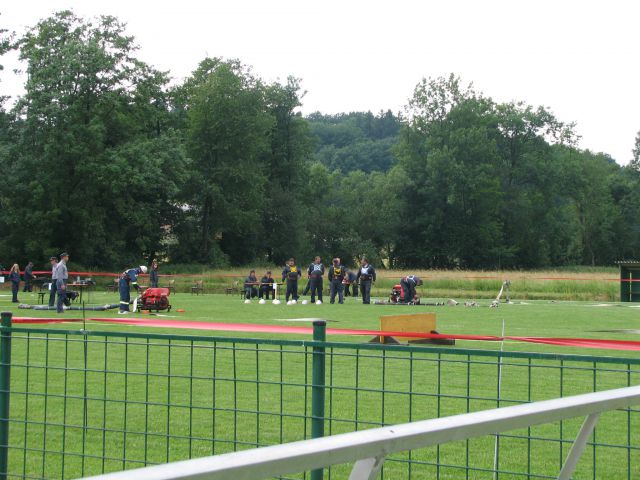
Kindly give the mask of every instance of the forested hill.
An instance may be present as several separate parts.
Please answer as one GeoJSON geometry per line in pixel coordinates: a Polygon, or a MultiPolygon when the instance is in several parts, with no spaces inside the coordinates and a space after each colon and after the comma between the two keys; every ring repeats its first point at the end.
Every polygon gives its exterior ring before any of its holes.
{"type": "Polygon", "coordinates": [[[340,170],[346,173],[351,171],[360,170],[368,173],[374,171],[387,171],[393,163],[393,154],[392,147],[398,142],[401,125],[400,118],[389,111],[382,111],[375,115],[371,112],[352,112],[347,114],[325,115],[318,112],[311,114],[307,118],[314,143],[313,158],[333,170],[340,170]]]}

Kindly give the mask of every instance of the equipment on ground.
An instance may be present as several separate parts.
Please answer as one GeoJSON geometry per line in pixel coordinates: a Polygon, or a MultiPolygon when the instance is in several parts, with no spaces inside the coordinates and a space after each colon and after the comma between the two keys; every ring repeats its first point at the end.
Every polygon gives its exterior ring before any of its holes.
{"type": "MultiPolygon", "coordinates": [[[[107,305],[91,306],[63,306],[64,310],[79,311],[104,311],[119,308],[119,304],[105,304],[107,305]]],[[[57,309],[56,306],[41,305],[19,304],[17,308],[21,309],[44,310],[50,310],[54,311],[57,309]]]]}
{"type": "Polygon", "coordinates": [[[509,290],[510,284],[511,283],[509,280],[505,280],[502,284],[501,288],[495,300],[491,301],[490,308],[496,308],[499,306],[501,297],[506,288],[506,296],[505,303],[509,304],[510,302],[511,304],[510,298],[510,294],[509,290]]]}
{"type": "Polygon", "coordinates": [[[392,287],[391,295],[390,293],[389,301],[394,304],[411,304],[416,305],[420,304],[420,299],[417,295],[412,299],[404,299],[404,290],[400,284],[397,284],[392,287]]]}
{"type": "MultiPolygon", "coordinates": [[[[171,305],[169,301],[170,290],[167,288],[147,288],[137,300],[136,307],[142,310],[157,311],[164,310],[171,311],[171,305]]],[[[137,311],[135,307],[133,311],[137,311]]]]}

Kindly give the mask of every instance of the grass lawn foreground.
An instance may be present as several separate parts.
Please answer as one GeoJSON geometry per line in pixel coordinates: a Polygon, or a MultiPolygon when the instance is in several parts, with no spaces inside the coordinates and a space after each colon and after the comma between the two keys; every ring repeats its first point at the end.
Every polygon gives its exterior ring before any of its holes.
{"type": "MultiPolygon", "coordinates": [[[[14,333],[13,348],[10,472],[19,475],[56,478],[69,478],[301,439],[309,436],[311,349],[268,340],[309,340],[309,336],[150,328],[87,322],[88,332],[141,332],[191,336],[167,341],[160,339],[90,336],[43,334],[42,330],[80,330],[81,323],[26,327],[40,333],[14,333]],[[212,337],[262,338],[267,343],[210,341],[212,337]]],[[[376,350],[356,346],[328,348],[326,434],[436,417],[592,391],[638,384],[640,377],[637,352],[589,349],[514,342],[457,341],[454,347],[416,347],[410,351],[376,350]],[[502,357],[467,350],[499,351],[588,356],[587,362],[574,357],[502,357]],[[619,361],[607,362],[604,357],[619,357],[619,361]],[[464,355],[450,354],[463,349],[464,355]]],[[[440,333],[492,335],[529,336],[640,340],[633,330],[640,331],[640,310],[633,304],[586,301],[517,300],[493,310],[485,300],[479,308],[362,305],[358,299],[347,298],[345,305],[301,305],[244,304],[239,295],[171,294],[172,311],[159,319],[308,326],[311,318],[323,318],[334,328],[378,329],[381,314],[435,312],[440,333]]],[[[501,437],[498,462],[501,478],[542,478],[556,474],[582,419],[510,433],[501,437]]],[[[493,478],[494,436],[394,456],[385,465],[385,478],[493,478]]],[[[640,411],[604,415],[595,441],[585,453],[575,478],[635,478],[640,472],[640,411]]],[[[0,299],[0,311],[12,311],[14,316],[55,317],[55,312],[17,310],[4,290],[0,299]]],[[[96,291],[91,294],[91,304],[115,303],[118,294],[96,291]]],[[[327,341],[363,344],[368,338],[330,335],[327,341]]],[[[348,467],[339,465],[330,471],[335,478],[344,478],[348,467]]],[[[87,317],[119,317],[112,312],[86,312],[87,317]]],[[[20,293],[21,302],[36,303],[36,294],[20,293]]],[[[67,311],[61,316],[78,319],[83,313],[67,311]]],[[[130,315],[142,318],[155,318],[141,314],[130,315]]]]}

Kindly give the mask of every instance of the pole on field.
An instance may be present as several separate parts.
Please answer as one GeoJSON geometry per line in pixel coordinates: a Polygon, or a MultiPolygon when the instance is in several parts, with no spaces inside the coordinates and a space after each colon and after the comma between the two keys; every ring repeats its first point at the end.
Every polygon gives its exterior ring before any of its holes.
{"type": "Polygon", "coordinates": [[[11,348],[11,331],[10,331],[12,316],[12,312],[4,312],[0,313],[2,329],[0,333],[0,480],[4,480],[7,478],[8,464],[9,423],[10,380],[11,348]]]}
{"type": "MultiPolygon", "coordinates": [[[[311,434],[312,438],[319,438],[324,436],[325,398],[325,364],[326,360],[325,353],[325,347],[321,346],[314,346],[312,358],[312,403],[311,408],[312,412],[311,429],[311,434]]],[[[322,320],[317,320],[313,322],[313,340],[317,342],[322,342],[326,341],[326,321],[322,320]]],[[[323,469],[311,470],[311,480],[323,480],[323,469]]]]}

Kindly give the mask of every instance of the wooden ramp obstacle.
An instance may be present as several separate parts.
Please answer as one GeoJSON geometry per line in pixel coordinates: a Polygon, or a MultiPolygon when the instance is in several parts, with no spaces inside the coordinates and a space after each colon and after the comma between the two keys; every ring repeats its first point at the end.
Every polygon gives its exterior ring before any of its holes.
{"type": "MultiPolygon", "coordinates": [[[[436,313],[419,313],[417,314],[385,315],[380,317],[380,330],[384,332],[403,332],[428,333],[439,334],[436,330],[436,313]]],[[[455,340],[451,339],[436,339],[397,335],[393,336],[376,336],[369,343],[398,344],[402,343],[417,344],[428,344],[451,345],[455,345],[455,340]]]]}

